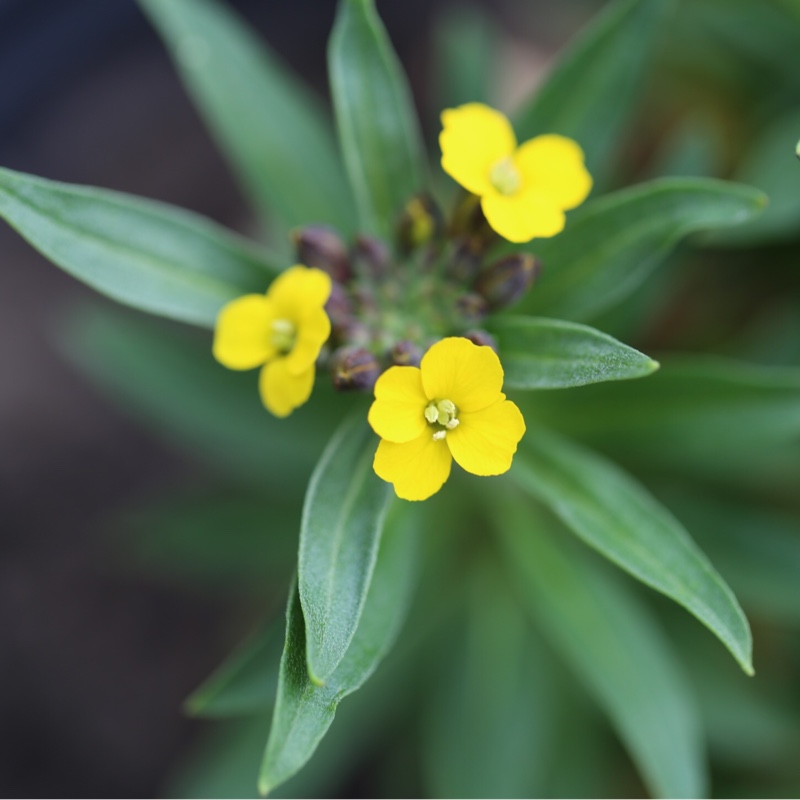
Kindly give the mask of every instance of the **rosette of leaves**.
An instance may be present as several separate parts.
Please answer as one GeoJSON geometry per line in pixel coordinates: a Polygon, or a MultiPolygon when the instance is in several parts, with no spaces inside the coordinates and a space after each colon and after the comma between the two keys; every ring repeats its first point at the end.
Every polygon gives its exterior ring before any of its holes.
{"type": "MultiPolygon", "coordinates": [[[[253,587],[255,597],[289,583],[299,530],[299,550],[284,621],[273,616],[186,703],[192,715],[227,719],[175,788],[186,795],[329,794],[361,755],[386,745],[386,790],[457,797],[597,793],[613,786],[601,763],[617,756],[604,731],[613,728],[648,791],[655,796],[699,796],[709,791],[703,704],[687,675],[687,664],[713,684],[716,675],[692,656],[720,641],[745,673],[753,674],[750,626],[717,560],[757,604],[769,582],[774,604],[796,620],[800,613],[787,564],[798,558],[780,521],[769,528],[774,548],[750,560],[747,521],[761,519],[755,505],[741,512],[697,487],[739,486],[757,471],[764,481],[797,474],[800,378],[796,371],[688,356],[655,361],[587,323],[605,320],[619,328],[685,237],[750,222],[765,206],[764,194],[749,186],[705,178],[662,178],[620,189],[617,168],[654,48],[670,14],[667,0],[618,0],[568,46],[542,87],[513,116],[520,139],[551,131],[581,143],[597,188],[557,237],[527,246],[543,263],[541,278],[522,302],[491,320],[510,395],[525,412],[528,429],[509,475],[481,482],[461,475],[423,506],[396,501],[370,468],[376,440],[366,424],[366,403],[323,387],[290,420],[273,420],[260,408],[249,376],[231,376],[211,361],[209,339],[106,310],[81,315],[68,331],[71,356],[169,437],[206,456],[237,495],[190,497],[138,517],[144,540],[170,569],[253,587]],[[725,519],[732,520],[741,548],[719,546],[725,519]],[[710,560],[679,518],[714,552],[710,560]]],[[[406,80],[371,0],[342,0],[328,49],[334,117],[228,9],[213,0],[140,0],[242,186],[274,235],[270,250],[178,208],[0,169],[0,215],[59,267],[125,306],[208,329],[227,300],[264,287],[287,263],[281,230],[312,223],[389,239],[408,200],[424,191],[446,195],[426,156],[406,80]]],[[[443,105],[485,99],[492,51],[484,21],[464,18],[441,39],[443,105]]]]}

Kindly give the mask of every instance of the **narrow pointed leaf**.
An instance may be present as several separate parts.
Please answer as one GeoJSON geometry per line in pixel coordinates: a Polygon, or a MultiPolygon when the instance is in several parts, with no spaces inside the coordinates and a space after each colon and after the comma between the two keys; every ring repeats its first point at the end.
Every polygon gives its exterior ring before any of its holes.
{"type": "Polygon", "coordinates": [[[307,671],[305,628],[299,594],[292,589],[287,615],[287,636],[280,669],[278,691],[271,729],[262,765],[259,786],[261,793],[266,794],[297,772],[313,754],[332,722],[339,702],[360,687],[371,675],[392,646],[406,614],[416,573],[416,557],[419,528],[417,513],[397,506],[398,513],[392,514],[382,540],[373,579],[357,631],[345,656],[323,686],[312,683],[307,671]]]}
{"type": "Polygon", "coordinates": [[[264,217],[276,211],[289,226],[324,221],[349,230],[353,223],[353,204],[337,152],[331,123],[307,89],[226,5],[210,0],[140,0],[141,6],[166,43],[183,80],[210,129],[231,162],[242,184],[264,217]]]}
{"type": "Polygon", "coordinates": [[[391,234],[397,216],[404,204],[425,186],[425,157],[417,118],[407,82],[372,0],[341,0],[330,42],[328,55],[331,87],[342,152],[356,201],[361,224],[368,233],[391,234]]]}
{"type": "Polygon", "coordinates": [[[183,322],[212,327],[221,306],[245,292],[264,292],[278,268],[252,244],[203,218],[170,206],[104,190],[59,183],[0,168],[0,216],[21,234],[33,247],[74,277],[120,303],[183,322]]]}
{"type": "Polygon", "coordinates": [[[324,683],[342,660],[355,633],[371,581],[386,513],[391,496],[391,487],[375,475],[372,465],[375,448],[375,438],[360,409],[340,427],[323,454],[310,481],[304,506],[300,536],[298,574],[298,589],[305,619],[306,648],[309,674],[316,683],[324,683]]]}
{"type": "Polygon", "coordinates": [[[571,387],[607,381],[624,380],[646,376],[658,369],[658,363],[638,351],[591,327],[559,320],[517,316],[502,316],[493,321],[490,329],[496,336],[505,375],[504,385],[510,389],[550,389],[571,387]]]}
{"type": "Polygon", "coordinates": [[[551,433],[535,429],[529,430],[516,458],[512,474],[521,487],[550,508],[577,536],[634,577],[682,605],[705,625],[723,642],[746,673],[752,674],[752,641],[748,622],[732,592],[679,522],[640,485],[612,463],[551,433]]]}
{"type": "Polygon", "coordinates": [[[579,553],[567,551],[559,539],[544,528],[546,522],[530,515],[529,508],[504,504],[495,517],[501,527],[510,570],[523,601],[563,659],[607,713],[652,793],[660,797],[705,797],[707,778],[697,712],[675,659],[656,622],[634,594],[579,553]]]}
{"type": "Polygon", "coordinates": [[[525,410],[561,430],[586,441],[632,463],[719,475],[733,470],[752,473],[754,460],[777,454],[800,439],[800,371],[795,368],[766,367],[706,356],[681,356],[667,360],[661,370],[650,378],[621,386],[610,384],[582,388],[578,391],[541,395],[525,410]]]}
{"type": "Polygon", "coordinates": [[[571,137],[578,141],[586,153],[588,167],[598,185],[605,185],[614,166],[614,158],[620,151],[625,139],[624,133],[645,83],[656,40],[671,4],[668,0],[617,0],[588,25],[560,57],[544,85],[517,114],[516,127],[521,140],[545,133],[557,133],[571,137]]]}
{"type": "Polygon", "coordinates": [[[518,310],[584,321],[622,301],[642,283],[681,239],[692,233],[740,224],[757,216],[767,203],[766,196],[758,190],[741,185],[708,179],[664,178],[632,187],[586,203],[572,214],[564,231],[552,239],[534,240],[533,247],[543,263],[542,275],[518,310]]]}
{"type": "Polygon", "coordinates": [[[185,709],[190,715],[198,717],[219,718],[263,714],[272,708],[277,688],[277,679],[282,647],[281,627],[273,621],[254,635],[228,657],[225,661],[185,702],[185,709]]]}

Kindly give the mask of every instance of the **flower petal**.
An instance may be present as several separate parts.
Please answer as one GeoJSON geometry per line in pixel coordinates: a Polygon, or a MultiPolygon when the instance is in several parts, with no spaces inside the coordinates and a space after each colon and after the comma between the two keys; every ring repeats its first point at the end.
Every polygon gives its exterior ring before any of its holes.
{"type": "Polygon", "coordinates": [[[473,194],[482,195],[491,189],[489,175],[492,167],[500,160],[513,154],[516,146],[516,139],[510,121],[501,113],[481,103],[471,103],[443,111],[441,117],[443,128],[438,139],[442,152],[442,168],[461,185],[473,194]]]}
{"type": "Polygon", "coordinates": [[[459,414],[460,425],[454,430],[449,431],[445,440],[453,457],[461,467],[472,474],[485,476],[502,474],[509,469],[518,444],[527,429],[523,417],[516,404],[504,398],[487,408],[475,412],[459,414]]]}
{"type": "Polygon", "coordinates": [[[322,307],[314,307],[303,316],[297,324],[297,339],[292,350],[287,356],[287,369],[296,376],[314,365],[322,347],[330,336],[331,324],[327,314],[322,307]]]}
{"type": "Polygon", "coordinates": [[[245,370],[259,366],[275,356],[276,351],[271,340],[271,323],[275,317],[273,303],[265,295],[251,294],[240,297],[226,304],[219,313],[216,324],[212,351],[216,360],[230,369],[245,370]]]}
{"type": "Polygon", "coordinates": [[[281,273],[270,285],[267,295],[274,304],[277,317],[290,320],[298,325],[306,312],[312,308],[325,306],[331,291],[331,277],[321,270],[300,265],[296,265],[281,273]]]}
{"type": "Polygon", "coordinates": [[[417,438],[429,429],[423,413],[428,402],[423,389],[420,369],[413,367],[401,367],[395,366],[384,372],[378,379],[375,385],[375,399],[369,411],[368,420],[373,429],[381,438],[394,443],[405,443],[417,438]]]}
{"type": "Polygon", "coordinates": [[[521,191],[512,195],[505,195],[495,192],[483,196],[481,206],[484,214],[491,227],[500,235],[511,242],[520,243],[529,241],[535,237],[552,237],[563,229],[566,220],[564,213],[548,195],[534,189],[521,191]]]}
{"type": "Polygon", "coordinates": [[[425,394],[430,400],[450,399],[456,406],[459,413],[479,410],[488,407],[500,398],[503,380],[503,371],[498,355],[489,347],[476,345],[462,337],[448,337],[434,344],[423,356],[420,368],[425,394]]]}
{"type": "Polygon", "coordinates": [[[548,134],[531,139],[520,146],[514,157],[514,161],[522,176],[525,190],[534,190],[549,198],[555,206],[563,210],[571,209],[581,204],[590,193],[592,186],[592,179],[584,164],[584,154],[580,147],[573,139],[553,134],[548,134]]]}
{"type": "Polygon", "coordinates": [[[393,484],[397,496],[404,500],[417,501],[425,500],[437,492],[449,477],[452,460],[450,452],[444,441],[434,441],[431,432],[427,431],[414,440],[400,444],[382,440],[377,449],[373,464],[374,470],[379,477],[393,484]]]}
{"type": "Polygon", "coordinates": [[[259,389],[262,401],[268,410],[277,417],[286,417],[296,408],[305,403],[310,396],[314,383],[315,371],[313,366],[299,375],[294,375],[288,371],[286,358],[279,358],[265,365],[260,374],[259,389]]]}

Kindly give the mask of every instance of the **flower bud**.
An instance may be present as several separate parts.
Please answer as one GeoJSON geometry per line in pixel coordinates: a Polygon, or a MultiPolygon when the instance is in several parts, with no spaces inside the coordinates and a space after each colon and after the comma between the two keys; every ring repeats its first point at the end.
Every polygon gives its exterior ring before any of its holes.
{"type": "Polygon", "coordinates": [[[326,226],[320,225],[312,225],[292,231],[291,237],[295,246],[298,261],[308,267],[313,267],[324,271],[329,274],[334,281],[345,284],[351,276],[351,270],[346,247],[336,231],[326,226]]]}
{"type": "Polygon", "coordinates": [[[449,260],[446,267],[446,275],[456,282],[465,285],[471,285],[479,273],[481,268],[483,255],[483,242],[478,238],[472,237],[463,239],[458,243],[449,260]]]}
{"type": "Polygon", "coordinates": [[[390,353],[393,364],[399,366],[409,366],[418,367],[422,357],[422,351],[420,347],[413,343],[407,340],[401,340],[394,345],[390,353]]]}
{"type": "Polygon", "coordinates": [[[486,299],[490,311],[495,311],[517,302],[529,289],[540,269],[540,262],[530,254],[522,253],[515,253],[497,260],[483,271],[476,280],[474,288],[486,299]]]}
{"type": "Polygon", "coordinates": [[[346,327],[352,318],[353,312],[353,303],[347,292],[341,284],[333,281],[329,298],[325,305],[325,310],[329,317],[331,322],[332,328],[337,331],[346,327]]]}
{"type": "Polygon", "coordinates": [[[444,224],[442,212],[431,195],[423,193],[413,197],[404,208],[397,225],[397,242],[401,252],[408,253],[442,235],[444,224]]]}
{"type": "Polygon", "coordinates": [[[357,390],[372,390],[377,379],[381,373],[381,368],[375,356],[366,349],[357,347],[344,347],[337,350],[331,357],[331,365],[334,388],[340,391],[357,390]]]}
{"type": "Polygon", "coordinates": [[[391,254],[385,243],[378,238],[361,234],[355,237],[354,258],[362,275],[380,281],[389,275],[391,267],[391,254]]]}
{"type": "Polygon", "coordinates": [[[482,321],[486,316],[489,310],[487,301],[482,295],[473,292],[460,296],[456,302],[456,308],[462,323],[468,325],[476,324],[482,321]]]}
{"type": "Polygon", "coordinates": [[[498,351],[496,340],[487,332],[481,329],[475,329],[465,332],[462,336],[478,346],[487,346],[496,352],[498,351]]]}
{"type": "Polygon", "coordinates": [[[482,211],[480,198],[467,192],[461,194],[454,211],[450,227],[450,234],[452,238],[465,237],[471,239],[480,244],[481,251],[485,251],[489,246],[500,238],[487,221],[482,211]]]}

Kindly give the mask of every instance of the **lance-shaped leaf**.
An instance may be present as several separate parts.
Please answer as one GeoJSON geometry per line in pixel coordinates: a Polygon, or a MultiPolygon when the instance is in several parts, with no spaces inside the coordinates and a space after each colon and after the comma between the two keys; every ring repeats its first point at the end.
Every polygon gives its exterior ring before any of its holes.
{"type": "Polygon", "coordinates": [[[299,548],[298,587],[304,613],[306,648],[309,674],[315,683],[324,684],[342,659],[355,633],[372,577],[385,517],[391,495],[391,487],[375,475],[372,465],[375,448],[375,437],[360,410],[343,423],[324,452],[309,484],[303,511],[299,548]]]}
{"type": "Polygon", "coordinates": [[[353,226],[353,205],[337,151],[330,121],[307,90],[231,10],[213,0],[140,0],[140,4],[165,41],[187,88],[259,211],[266,216],[275,211],[289,226],[322,221],[348,229],[353,226]]]}
{"type": "Polygon", "coordinates": [[[328,55],[331,87],[342,152],[358,208],[361,225],[370,233],[391,234],[397,216],[404,204],[425,186],[425,159],[417,118],[405,76],[375,9],[374,0],[341,0],[330,42],[328,55]]]}
{"type": "Polygon", "coordinates": [[[605,184],[614,165],[614,158],[624,142],[624,133],[644,84],[658,33],[662,30],[666,11],[672,3],[668,0],[618,0],[586,28],[559,59],[544,85],[517,114],[516,127],[521,140],[545,133],[557,133],[571,137],[578,141],[586,153],[588,167],[599,187],[605,184]]]}
{"type": "Polygon", "coordinates": [[[534,240],[533,247],[543,263],[542,272],[534,288],[520,306],[522,311],[583,321],[620,302],[640,285],[680,240],[691,233],[739,224],[755,217],[766,206],[766,196],[754,188],[709,179],[665,178],[629,188],[589,202],[572,213],[564,231],[552,239],[534,240]]]}
{"type": "Polygon", "coordinates": [[[212,327],[221,305],[247,292],[263,292],[278,269],[254,245],[201,217],[163,204],[100,189],[63,184],[0,168],[0,215],[47,258],[73,276],[116,301],[149,312],[185,322],[212,327]]]}
{"type": "Polygon", "coordinates": [[[282,645],[280,626],[274,621],[265,626],[230,655],[220,667],[186,700],[184,707],[189,714],[198,717],[222,718],[266,713],[272,708],[275,698],[282,645]]]}
{"type": "Polygon", "coordinates": [[[530,509],[509,499],[495,516],[502,532],[510,570],[521,596],[556,650],[608,714],[652,794],[663,797],[702,797],[706,789],[707,778],[697,713],[675,659],[656,622],[634,594],[576,551],[569,551],[544,526],[551,523],[530,514],[530,509]]]}
{"type": "Polygon", "coordinates": [[[519,485],[550,508],[563,523],[588,544],[639,580],[681,604],[704,624],[723,642],[746,673],[752,674],[752,641],[748,623],[733,593],[678,521],[640,485],[611,462],[540,428],[528,431],[511,473],[519,485]]]}
{"type": "Polygon", "coordinates": [[[504,384],[508,389],[550,389],[571,387],[600,382],[631,379],[646,376],[658,369],[658,363],[638,351],[591,327],[559,320],[516,316],[501,316],[492,322],[490,329],[496,336],[505,375],[504,384]]]}
{"type": "Polygon", "coordinates": [[[576,391],[540,395],[525,408],[526,415],[534,415],[563,431],[587,441],[631,462],[666,468],[723,474],[732,471],[752,472],[754,460],[777,455],[800,438],[800,371],[794,368],[764,367],[717,358],[681,356],[669,359],[661,370],[650,378],[621,386],[610,384],[586,387],[576,391]]]}
{"type": "Polygon", "coordinates": [[[419,532],[417,513],[407,507],[395,506],[397,513],[391,514],[382,540],[372,583],[356,633],[345,656],[323,686],[312,683],[307,670],[305,628],[299,594],[292,589],[287,614],[287,636],[280,669],[278,691],[272,725],[259,780],[260,792],[266,794],[297,772],[313,754],[332,722],[339,702],[360,687],[371,675],[393,644],[406,615],[416,572],[417,539],[419,532]]]}

